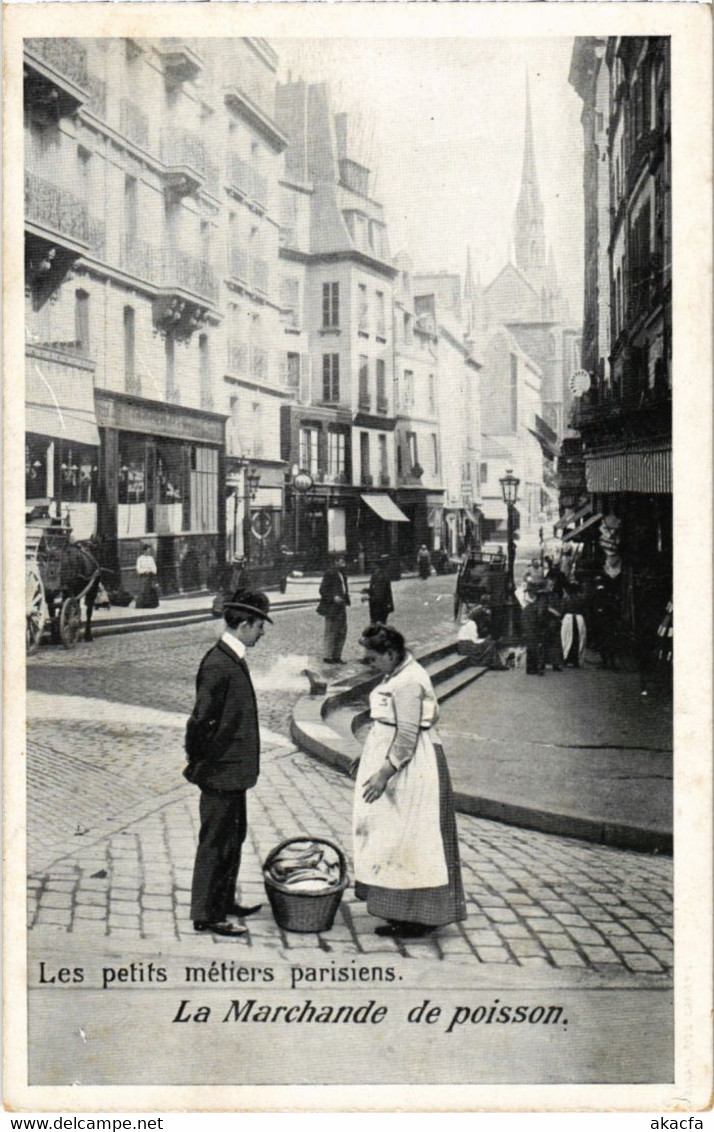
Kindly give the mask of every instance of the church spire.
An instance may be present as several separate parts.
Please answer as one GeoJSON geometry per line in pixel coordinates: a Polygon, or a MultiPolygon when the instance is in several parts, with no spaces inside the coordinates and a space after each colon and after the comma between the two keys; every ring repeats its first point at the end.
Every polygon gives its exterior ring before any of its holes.
{"type": "Polygon", "coordinates": [[[521,185],[515,216],[514,229],[517,265],[532,282],[540,284],[546,264],[543,208],[541,199],[537,173],[531,107],[529,77],[526,73],[525,135],[521,185]]]}

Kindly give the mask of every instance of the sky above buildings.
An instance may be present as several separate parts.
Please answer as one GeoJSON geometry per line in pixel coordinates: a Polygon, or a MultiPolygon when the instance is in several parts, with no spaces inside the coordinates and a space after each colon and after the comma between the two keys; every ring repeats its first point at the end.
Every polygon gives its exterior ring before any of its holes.
{"type": "Polygon", "coordinates": [[[545,214],[546,240],[554,249],[559,276],[568,296],[573,317],[582,315],[583,272],[582,103],[568,83],[572,39],[272,39],[281,60],[281,77],[330,82],[334,110],[355,113],[354,139],[358,158],[374,170],[374,196],[384,204],[393,254],[406,249],[412,257],[415,271],[464,271],[467,245],[471,246],[473,267],[485,286],[507,262],[523,162],[526,72],[529,76],[538,177],[545,214]]]}

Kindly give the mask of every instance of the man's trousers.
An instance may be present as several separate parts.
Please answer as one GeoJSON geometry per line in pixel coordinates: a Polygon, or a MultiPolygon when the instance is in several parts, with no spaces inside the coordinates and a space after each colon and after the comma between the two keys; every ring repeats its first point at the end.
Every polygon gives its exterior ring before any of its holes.
{"type": "Polygon", "coordinates": [[[229,792],[202,790],[199,809],[201,825],[192,881],[191,915],[192,921],[217,922],[224,920],[235,903],[235,888],[241,860],[241,849],[247,833],[246,791],[242,790],[229,792]]]}
{"type": "Polygon", "coordinates": [[[347,631],[347,615],[345,606],[340,606],[325,616],[324,649],[324,659],[337,660],[342,659],[342,650],[345,642],[347,631]]]}

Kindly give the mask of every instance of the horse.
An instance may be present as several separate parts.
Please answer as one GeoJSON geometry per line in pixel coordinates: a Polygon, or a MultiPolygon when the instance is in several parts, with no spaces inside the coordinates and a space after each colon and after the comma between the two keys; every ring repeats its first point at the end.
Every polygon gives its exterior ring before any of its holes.
{"type": "Polygon", "coordinates": [[[63,602],[68,598],[84,597],[86,615],[84,640],[89,642],[93,641],[91,626],[94,607],[101,582],[103,570],[96,556],[96,542],[92,539],[75,541],[62,548],[60,560],[60,592],[47,595],[48,613],[55,633],[55,601],[63,602]]]}

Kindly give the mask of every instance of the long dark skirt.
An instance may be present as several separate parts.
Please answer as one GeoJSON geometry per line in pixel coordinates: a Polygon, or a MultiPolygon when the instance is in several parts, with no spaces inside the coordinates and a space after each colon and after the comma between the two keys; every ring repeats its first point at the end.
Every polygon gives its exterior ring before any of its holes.
{"type": "Polygon", "coordinates": [[[388,888],[355,882],[355,894],[358,899],[366,901],[368,910],[374,916],[393,921],[421,924],[436,927],[467,919],[462,880],[453,794],[448,767],[443,749],[440,745],[434,744],[439,780],[440,824],[447,869],[447,885],[415,889],[402,889],[388,888]]]}
{"type": "Polygon", "coordinates": [[[158,588],[155,575],[140,575],[139,593],[137,595],[135,605],[136,608],[156,608],[159,604],[158,588]]]}

